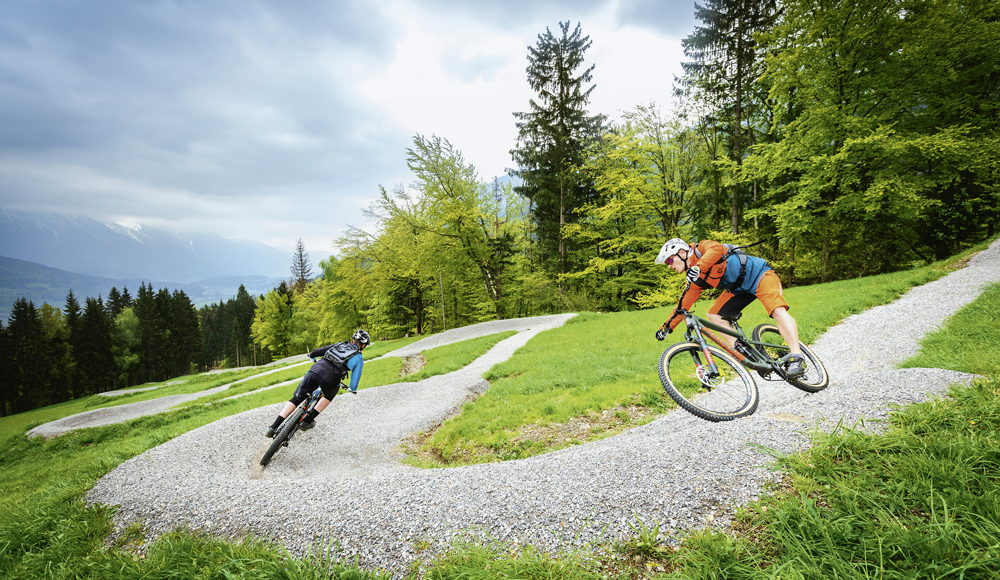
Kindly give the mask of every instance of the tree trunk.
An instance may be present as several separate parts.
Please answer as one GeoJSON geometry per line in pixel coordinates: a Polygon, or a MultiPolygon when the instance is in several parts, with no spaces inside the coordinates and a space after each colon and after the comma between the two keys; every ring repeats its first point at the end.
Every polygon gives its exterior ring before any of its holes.
{"type": "MultiPolygon", "coordinates": [[[[566,256],[565,241],[563,235],[563,227],[565,223],[565,189],[563,177],[560,175],[560,199],[559,222],[560,225],[558,234],[559,240],[560,266],[560,274],[565,274],[566,268],[566,256]]],[[[558,287],[560,295],[562,294],[562,277],[560,276],[558,283],[558,287]]]]}
{"type": "Polygon", "coordinates": [[[443,285],[443,277],[441,268],[439,266],[439,283],[441,298],[441,306],[442,310],[441,314],[442,318],[442,324],[443,332],[447,330],[445,315],[445,307],[443,285]]]}

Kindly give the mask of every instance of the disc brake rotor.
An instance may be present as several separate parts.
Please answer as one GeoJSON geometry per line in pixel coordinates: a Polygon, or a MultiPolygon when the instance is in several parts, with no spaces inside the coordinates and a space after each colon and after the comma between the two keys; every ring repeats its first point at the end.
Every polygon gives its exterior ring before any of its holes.
{"type": "Polygon", "coordinates": [[[724,382],[723,378],[719,373],[714,376],[711,376],[711,371],[709,367],[703,365],[699,365],[696,370],[696,376],[704,386],[710,389],[720,386],[724,382]]]}

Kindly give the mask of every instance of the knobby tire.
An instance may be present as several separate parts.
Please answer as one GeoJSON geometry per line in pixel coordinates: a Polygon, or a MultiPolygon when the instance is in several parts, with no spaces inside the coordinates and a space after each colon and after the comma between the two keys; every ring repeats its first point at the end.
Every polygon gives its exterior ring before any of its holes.
{"type": "Polygon", "coordinates": [[[278,432],[275,434],[272,442],[268,449],[262,457],[260,461],[260,466],[266,466],[277,451],[285,442],[294,427],[297,425],[305,411],[300,405],[282,424],[278,432]]]}
{"type": "Polygon", "coordinates": [[[734,420],[754,413],[759,403],[757,387],[753,379],[743,366],[730,355],[713,346],[708,347],[722,376],[705,378],[715,386],[709,390],[698,376],[698,371],[707,369],[707,361],[700,344],[692,342],[681,342],[668,347],[661,356],[658,369],[661,382],[668,395],[684,409],[700,418],[715,422],[734,420]]]}
{"type": "MultiPolygon", "coordinates": [[[[794,379],[786,378],[786,382],[806,392],[813,393],[821,391],[829,385],[829,377],[824,365],[808,346],[800,342],[800,347],[806,363],[806,373],[802,376],[794,379]]],[[[786,345],[776,325],[771,324],[760,324],[752,331],[752,340],[765,343],[786,345]]],[[[780,358],[788,353],[787,347],[781,349],[758,347],[763,350],[774,359],[780,358]]]]}

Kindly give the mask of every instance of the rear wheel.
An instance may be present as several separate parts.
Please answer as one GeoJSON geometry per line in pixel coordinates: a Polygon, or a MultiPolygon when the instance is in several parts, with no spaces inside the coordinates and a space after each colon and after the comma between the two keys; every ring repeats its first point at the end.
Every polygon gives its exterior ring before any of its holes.
{"type": "Polygon", "coordinates": [[[684,342],[670,346],[661,356],[658,369],[661,382],[668,395],[684,409],[701,418],[715,422],[732,420],[752,414],[756,409],[759,401],[756,384],[747,371],[730,355],[712,346],[708,347],[717,370],[712,371],[707,358],[700,345],[693,342],[684,342]]]}
{"type": "Polygon", "coordinates": [[[278,431],[275,435],[271,444],[260,460],[260,465],[266,466],[277,451],[286,441],[292,430],[305,412],[302,407],[298,407],[293,414],[288,417],[282,424],[278,431]]]}
{"type": "MultiPolygon", "coordinates": [[[[825,389],[829,383],[829,377],[823,364],[810,348],[800,342],[800,348],[805,359],[806,373],[799,377],[792,379],[786,379],[787,382],[804,391],[812,393],[825,389]]],[[[771,344],[767,347],[757,346],[758,350],[763,350],[772,358],[776,360],[788,354],[789,350],[777,327],[772,324],[762,324],[753,329],[752,336],[754,341],[771,344]]]]}

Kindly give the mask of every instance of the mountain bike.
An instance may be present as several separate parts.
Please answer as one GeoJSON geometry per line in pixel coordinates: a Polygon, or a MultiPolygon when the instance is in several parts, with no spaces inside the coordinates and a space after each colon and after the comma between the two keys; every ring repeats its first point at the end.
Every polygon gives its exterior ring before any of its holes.
{"type": "MultiPolygon", "coordinates": [[[[322,388],[317,388],[312,392],[308,398],[301,402],[283,423],[275,434],[272,442],[269,447],[260,460],[260,466],[267,466],[275,453],[282,447],[287,447],[291,439],[299,430],[306,414],[314,408],[323,395],[322,388]]],[[[340,390],[349,388],[341,381],[340,390]]]]}
{"type": "MultiPolygon", "coordinates": [[[[670,346],[661,355],[658,369],[661,382],[668,395],[684,409],[700,418],[715,422],[732,420],[750,415],[756,411],[759,402],[757,385],[749,371],[755,371],[762,379],[770,381],[783,381],[812,394],[828,387],[829,378],[824,365],[810,348],[800,342],[800,348],[806,364],[806,374],[794,378],[787,375],[789,349],[774,324],[760,324],[752,330],[752,338],[748,338],[738,324],[741,313],[723,318],[732,325],[732,329],[717,325],[678,306],[675,313],[684,317],[686,325],[685,340],[670,346]],[[735,348],[731,346],[715,332],[736,337],[735,348]],[[707,338],[719,346],[708,345],[707,338]]],[[[681,303],[690,287],[689,283],[682,293],[681,303]]]]}

